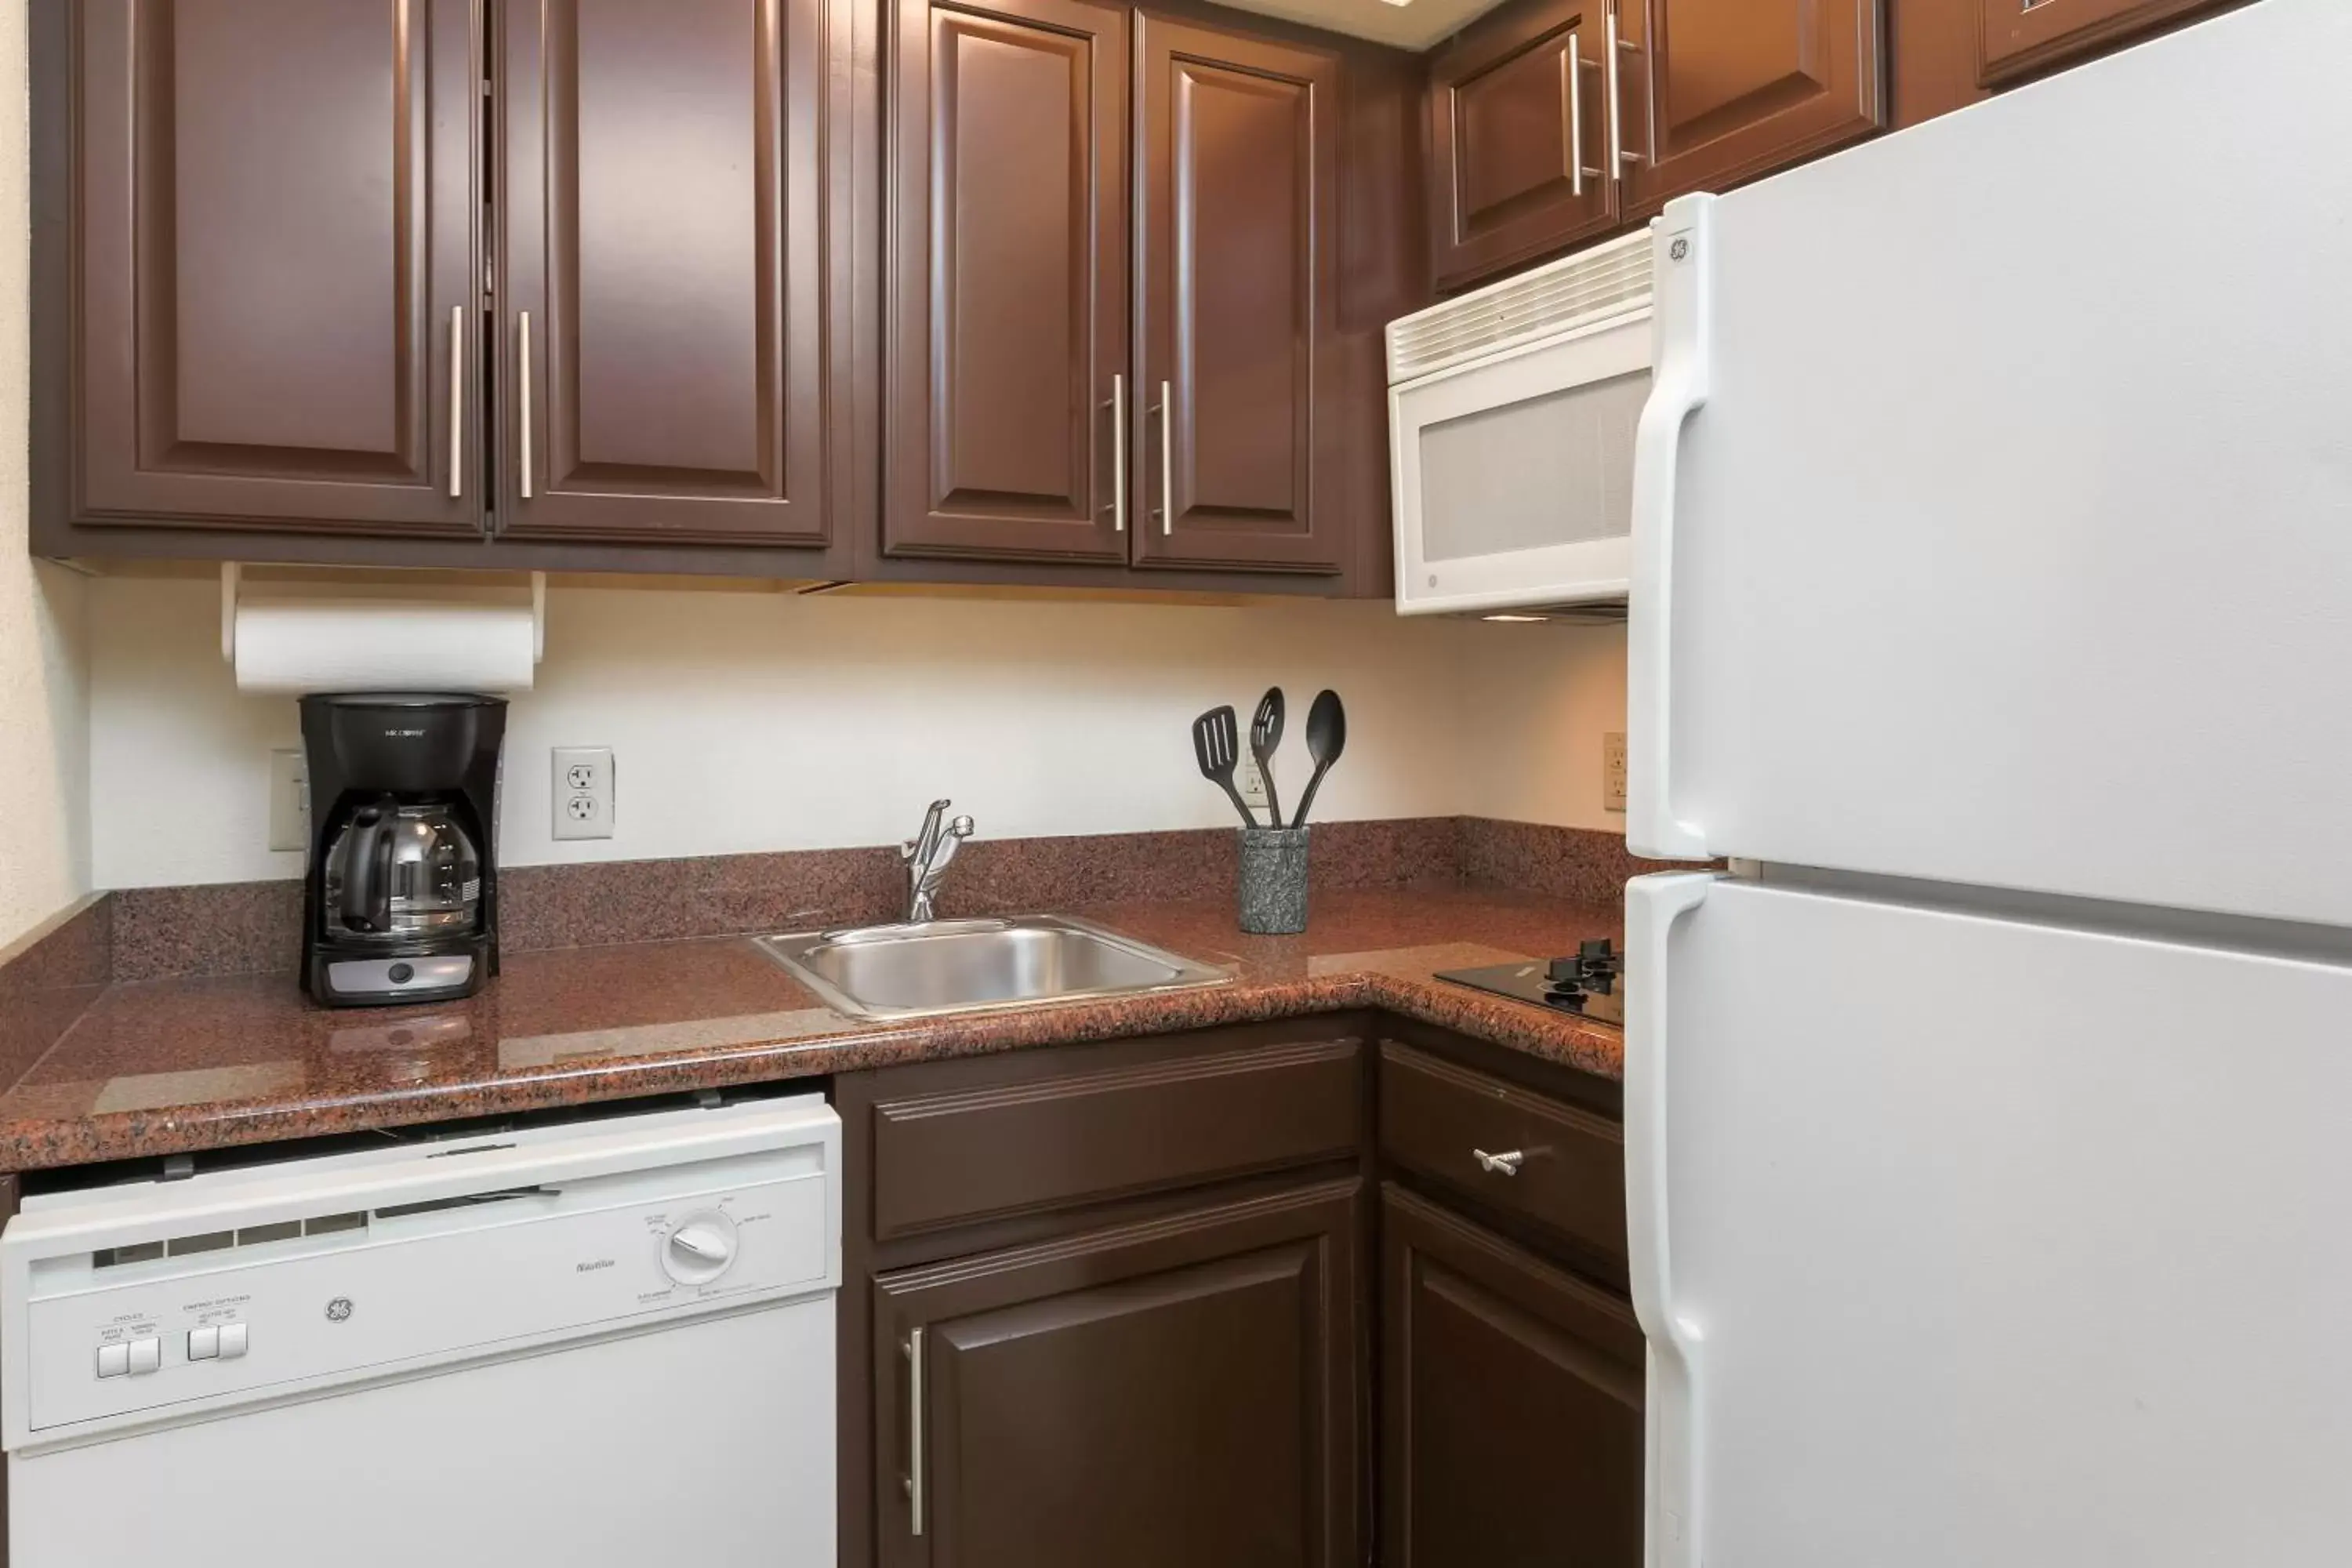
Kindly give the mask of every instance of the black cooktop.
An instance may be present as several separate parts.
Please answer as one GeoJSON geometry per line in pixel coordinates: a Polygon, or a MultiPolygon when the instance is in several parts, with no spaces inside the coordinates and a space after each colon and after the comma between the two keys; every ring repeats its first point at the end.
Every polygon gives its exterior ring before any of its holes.
{"type": "Polygon", "coordinates": [[[1622,1025],[1623,993],[1621,958],[1607,938],[1581,942],[1577,955],[1543,962],[1528,961],[1438,973],[1437,979],[1615,1025],[1622,1025]]]}

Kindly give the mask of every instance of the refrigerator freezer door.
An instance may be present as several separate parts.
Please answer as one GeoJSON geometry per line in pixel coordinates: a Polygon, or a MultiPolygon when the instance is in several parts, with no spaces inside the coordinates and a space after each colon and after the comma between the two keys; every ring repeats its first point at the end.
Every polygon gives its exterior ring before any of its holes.
{"type": "Polygon", "coordinates": [[[2340,153],[2352,144],[2352,6],[2338,0],[2268,0],[1727,195],[1675,203],[1657,226],[1658,400],[1675,390],[1688,418],[1644,416],[1636,458],[1629,827],[1637,852],[1724,856],[2352,926],[2352,196],[2340,153]]]}
{"type": "Polygon", "coordinates": [[[1664,1568],[2082,1568],[2339,1563],[2352,1534],[2352,968],[1683,876],[1637,879],[1628,889],[1627,1153],[1636,1308],[1653,1344],[1651,1564],[1664,1568]]]}

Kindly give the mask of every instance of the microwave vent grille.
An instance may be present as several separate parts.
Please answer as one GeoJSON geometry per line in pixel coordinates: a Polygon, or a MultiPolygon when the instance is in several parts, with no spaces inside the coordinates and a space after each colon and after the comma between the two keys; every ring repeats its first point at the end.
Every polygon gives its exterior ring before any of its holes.
{"type": "Polygon", "coordinates": [[[1652,292],[1652,241],[1645,230],[1536,268],[1391,322],[1387,329],[1390,383],[1406,381],[1533,337],[1553,335],[1648,306],[1652,292]]]}

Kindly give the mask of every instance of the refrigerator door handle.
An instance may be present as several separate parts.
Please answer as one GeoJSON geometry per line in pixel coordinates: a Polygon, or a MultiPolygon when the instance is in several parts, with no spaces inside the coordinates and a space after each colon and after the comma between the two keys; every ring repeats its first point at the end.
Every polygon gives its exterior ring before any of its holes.
{"type": "Polygon", "coordinates": [[[1683,430],[1689,416],[1706,403],[1711,386],[1714,247],[1711,242],[1713,195],[1698,195],[1672,201],[1653,225],[1654,365],[1652,387],[1638,421],[1632,473],[1633,552],[1629,615],[1628,842],[1634,854],[1663,858],[1711,858],[1703,827],[1682,821],[1673,800],[1670,672],[1676,481],[1683,430]]]}
{"type": "Polygon", "coordinates": [[[1669,1226],[1666,966],[1668,942],[1675,922],[1706,900],[1719,874],[1685,872],[1639,876],[1626,885],[1624,1120],[1630,1283],[1635,1311],[1647,1342],[1644,1568],[1696,1568],[1703,1561],[1699,1477],[1701,1447],[1699,1328],[1677,1314],[1673,1290],[1669,1226]]]}

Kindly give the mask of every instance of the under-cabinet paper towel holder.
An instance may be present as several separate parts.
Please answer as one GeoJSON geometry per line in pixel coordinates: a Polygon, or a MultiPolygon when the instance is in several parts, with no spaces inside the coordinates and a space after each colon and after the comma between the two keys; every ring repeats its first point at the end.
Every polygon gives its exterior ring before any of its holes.
{"type": "MultiPolygon", "coordinates": [[[[221,655],[225,662],[234,665],[236,657],[236,619],[242,581],[242,563],[231,560],[220,563],[221,629],[221,655]]],[[[543,660],[546,610],[546,574],[542,570],[530,573],[533,629],[532,656],[534,665],[543,660]]]]}

